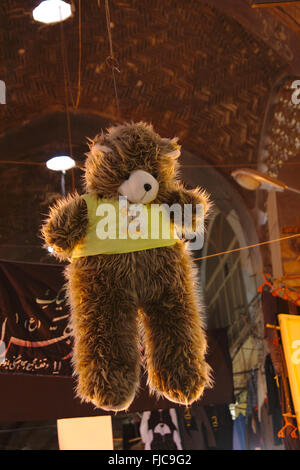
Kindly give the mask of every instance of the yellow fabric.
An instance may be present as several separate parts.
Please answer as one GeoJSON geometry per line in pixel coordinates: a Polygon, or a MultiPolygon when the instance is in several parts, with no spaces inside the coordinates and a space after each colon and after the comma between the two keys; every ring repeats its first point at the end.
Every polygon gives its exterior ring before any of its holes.
{"type": "Polygon", "coordinates": [[[159,210],[159,206],[151,204],[140,205],[143,211],[143,215],[149,223],[145,225],[137,224],[137,220],[131,211],[132,205],[123,201],[120,205],[118,200],[100,199],[91,194],[86,194],[82,196],[87,205],[88,211],[88,222],[87,233],[84,239],[76,245],[72,253],[72,258],[77,258],[102,254],[112,254],[133,252],[167,246],[171,246],[178,242],[178,237],[175,232],[170,226],[169,219],[164,211],[159,210]],[[99,238],[99,233],[107,232],[108,234],[107,238],[103,239],[99,238]],[[109,233],[107,223],[111,223],[112,230],[109,233]]]}
{"type": "Polygon", "coordinates": [[[300,319],[299,315],[279,314],[278,316],[279,320],[280,330],[284,353],[286,362],[291,393],[299,431],[300,431],[300,319]]]}

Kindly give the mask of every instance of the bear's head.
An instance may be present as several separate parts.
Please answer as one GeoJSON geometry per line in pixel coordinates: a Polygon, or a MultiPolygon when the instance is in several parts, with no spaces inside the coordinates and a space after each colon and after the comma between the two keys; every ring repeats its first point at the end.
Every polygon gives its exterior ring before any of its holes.
{"type": "Polygon", "coordinates": [[[102,133],[96,136],[90,147],[90,151],[87,155],[84,178],[87,192],[96,194],[107,199],[117,199],[120,195],[126,196],[131,203],[149,203],[153,201],[159,201],[159,195],[171,190],[177,178],[178,164],[178,158],[180,154],[180,147],[177,142],[177,138],[161,138],[153,129],[152,125],[142,122],[137,123],[128,123],[114,126],[109,128],[106,133],[102,133]]]}

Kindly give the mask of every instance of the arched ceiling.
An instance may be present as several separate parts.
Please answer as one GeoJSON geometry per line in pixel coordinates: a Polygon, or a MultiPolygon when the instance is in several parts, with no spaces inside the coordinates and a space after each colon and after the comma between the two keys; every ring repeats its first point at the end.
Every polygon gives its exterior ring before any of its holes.
{"type": "MultiPolygon", "coordinates": [[[[281,58],[262,41],[258,40],[233,19],[201,1],[182,2],[175,0],[168,4],[155,0],[144,2],[139,0],[117,1],[110,1],[114,51],[120,65],[120,73],[117,78],[122,114],[125,119],[150,119],[166,133],[171,128],[187,140],[197,132],[199,143],[206,141],[213,124],[229,125],[220,138],[223,144],[233,131],[230,121],[247,108],[244,120],[253,121],[263,108],[269,86],[284,64],[281,58]]],[[[38,1],[2,0],[1,5],[0,35],[1,39],[1,58],[0,75],[7,85],[7,105],[1,108],[2,132],[38,117],[42,114],[65,109],[65,95],[62,56],[61,25],[44,26],[32,20],[31,11],[38,1]]],[[[104,4],[93,0],[82,3],[82,76],[81,97],[78,111],[95,114],[108,119],[115,119],[115,106],[111,72],[105,61],[109,53],[104,4]]],[[[67,63],[71,92],[74,102],[77,96],[78,46],[78,0],[75,0],[75,16],[63,24],[67,63]]],[[[240,119],[240,128],[235,131],[242,135],[243,124],[240,119]]],[[[255,128],[257,123],[251,122],[248,126],[255,128]]]]}
{"type": "MultiPolygon", "coordinates": [[[[114,51],[119,63],[120,73],[116,72],[122,119],[151,121],[159,133],[165,136],[178,136],[184,148],[214,164],[247,163],[255,164],[267,102],[273,84],[290,66],[288,55],[273,44],[271,35],[265,38],[255,32],[251,20],[253,13],[247,1],[204,2],[200,0],[163,2],[156,0],[110,0],[110,11],[114,51]],[[233,8],[238,2],[241,8],[233,8]]],[[[7,88],[7,105],[0,105],[0,160],[44,161],[58,151],[68,151],[68,137],[65,107],[65,88],[62,49],[65,44],[67,69],[70,86],[70,113],[73,150],[76,159],[81,160],[86,149],[85,139],[116,120],[116,110],[111,70],[106,63],[109,51],[104,2],[96,0],[82,1],[82,48],[81,91],[79,107],[73,106],[77,99],[79,54],[78,39],[78,14],[79,0],[74,1],[75,15],[62,24],[47,26],[34,22],[31,13],[39,0],[2,0],[0,4],[0,79],[5,81],[7,88]]],[[[11,243],[25,243],[36,247],[39,243],[37,229],[49,201],[59,190],[59,180],[42,167],[8,166],[0,165],[0,183],[5,192],[3,211],[14,218],[14,224],[9,226],[2,220],[0,245],[7,246],[11,243]],[[20,198],[26,199],[25,207],[20,208],[20,198]]],[[[0,256],[22,260],[23,251],[0,247],[0,256]]],[[[40,252],[27,249],[25,257],[37,259],[41,256],[40,252]]],[[[80,190],[80,175],[77,173],[77,183],[80,190]]]]}
{"type": "MultiPolygon", "coordinates": [[[[273,85],[283,73],[300,73],[299,41],[300,7],[293,6],[265,9],[250,9],[251,0],[168,0],[110,0],[110,7],[114,50],[120,66],[117,82],[123,120],[150,120],[161,134],[167,136],[178,135],[184,148],[192,153],[194,157],[213,164],[252,163],[257,162],[260,137],[269,96],[273,85]]],[[[64,71],[62,59],[61,25],[43,26],[33,21],[31,13],[40,0],[0,0],[0,79],[5,81],[7,89],[7,105],[0,105],[0,160],[44,162],[58,152],[67,152],[69,148],[65,104],[64,71]]],[[[60,178],[41,165],[0,165],[0,258],[17,260],[51,262],[39,237],[39,228],[50,203],[60,192],[60,178]]],[[[111,71],[106,63],[109,49],[106,27],[104,0],[82,0],[82,61],[81,94],[79,108],[74,108],[70,99],[70,113],[73,150],[76,159],[81,161],[86,150],[85,137],[95,135],[100,128],[114,122],[116,118],[116,111],[111,71]]],[[[77,96],[79,50],[78,45],[78,12],[79,0],[73,0],[76,15],[64,23],[63,28],[71,92],[74,102],[77,96]]],[[[183,173],[188,181],[205,183],[203,174],[197,178],[201,169],[190,169],[183,173]]],[[[220,178],[216,179],[224,205],[231,208],[231,200],[225,201],[227,187],[220,178]]],[[[34,438],[40,448],[49,448],[49,442],[39,434],[34,438]]],[[[76,183],[80,191],[80,171],[76,170],[76,183]]],[[[231,169],[218,168],[226,177],[231,169]]],[[[71,187],[70,175],[67,175],[67,188],[71,187]]],[[[211,178],[206,182],[212,189],[214,182],[211,178]]],[[[16,445],[20,449],[24,441],[20,438],[16,445]]],[[[253,235],[244,224],[249,239],[253,235]]],[[[7,437],[6,446],[14,444],[7,437]]]]}

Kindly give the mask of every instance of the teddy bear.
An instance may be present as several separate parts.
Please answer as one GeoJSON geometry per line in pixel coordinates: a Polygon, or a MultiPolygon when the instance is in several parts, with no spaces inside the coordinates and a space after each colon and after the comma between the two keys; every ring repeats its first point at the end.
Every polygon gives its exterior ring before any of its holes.
{"type": "Polygon", "coordinates": [[[97,135],[91,142],[84,169],[85,195],[75,193],[57,201],[51,208],[42,226],[42,236],[47,247],[52,247],[54,255],[60,260],[68,261],[65,270],[67,297],[70,307],[70,325],[74,341],[72,363],[76,380],[76,391],[81,400],[108,411],[127,410],[139,389],[142,361],[148,374],[147,382],[151,393],[162,396],[175,403],[189,405],[201,397],[205,388],[212,386],[211,371],[206,359],[207,343],[204,322],[204,310],[200,293],[196,269],[184,235],[195,226],[197,213],[194,209],[200,204],[203,209],[203,218],[207,215],[211,205],[209,195],[201,188],[187,189],[179,179],[179,166],[180,146],[177,138],[162,138],[148,122],[115,124],[97,135]],[[103,219],[109,226],[109,218],[101,208],[118,210],[121,199],[146,209],[163,205],[188,205],[193,208],[191,219],[183,224],[183,237],[176,237],[174,229],[169,237],[126,237],[125,231],[115,237],[107,236],[113,229],[99,230],[99,224],[104,229],[103,219]]]}

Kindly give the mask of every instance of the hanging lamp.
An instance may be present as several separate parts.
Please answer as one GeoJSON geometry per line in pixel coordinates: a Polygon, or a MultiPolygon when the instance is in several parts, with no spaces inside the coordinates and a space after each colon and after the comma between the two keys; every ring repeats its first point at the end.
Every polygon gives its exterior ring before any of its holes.
{"type": "Polygon", "coordinates": [[[283,182],[268,175],[257,171],[253,169],[244,168],[232,171],[231,175],[236,181],[239,185],[249,190],[255,190],[260,189],[281,191],[287,190],[298,193],[300,193],[299,189],[292,188],[288,186],[283,182]]]}
{"type": "Polygon", "coordinates": [[[72,8],[71,4],[66,2],[62,0],[43,0],[33,11],[33,17],[35,21],[41,22],[47,24],[51,24],[61,22],[67,19],[72,16],[72,8]]]}
{"type": "Polygon", "coordinates": [[[60,171],[61,173],[61,183],[62,195],[64,196],[66,195],[65,186],[65,173],[76,166],[76,164],[74,160],[68,156],[63,155],[61,156],[57,156],[50,159],[46,162],[46,164],[47,168],[53,171],[60,171]]]}

